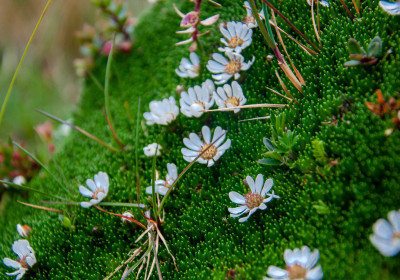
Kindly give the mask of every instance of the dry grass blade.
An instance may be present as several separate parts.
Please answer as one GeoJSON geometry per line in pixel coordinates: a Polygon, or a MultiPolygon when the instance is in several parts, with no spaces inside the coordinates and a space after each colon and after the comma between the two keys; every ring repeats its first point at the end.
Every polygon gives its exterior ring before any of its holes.
{"type": "Polygon", "coordinates": [[[339,0],[344,7],[345,9],[352,21],[354,20],[354,17],[346,5],[343,0],[339,0]]]}
{"type": "Polygon", "coordinates": [[[235,109],[239,109],[258,108],[284,108],[288,106],[285,104],[253,104],[251,105],[247,105],[237,106],[233,107],[216,109],[208,110],[201,110],[204,112],[214,112],[227,111],[231,111],[235,109]]]}
{"type": "Polygon", "coordinates": [[[293,100],[293,99],[283,95],[277,91],[268,87],[266,87],[267,89],[280,96],[292,102],[293,100]]]}
{"type": "Polygon", "coordinates": [[[57,213],[62,214],[64,213],[64,211],[56,209],[50,208],[45,207],[32,204],[25,203],[23,202],[17,201],[17,202],[26,206],[43,210],[57,213]]]}
{"type": "Polygon", "coordinates": [[[108,214],[120,217],[135,223],[136,224],[147,230],[147,227],[143,225],[143,224],[138,221],[134,219],[120,214],[115,214],[117,213],[110,212],[104,209],[103,209],[97,205],[93,205],[94,207],[103,212],[108,214]]]}
{"type": "Polygon", "coordinates": [[[270,19],[270,24],[279,29],[279,31],[283,33],[297,44],[309,55],[317,55],[318,53],[301,43],[285,31],[277,25],[271,20],[270,19]]]}
{"type": "Polygon", "coordinates": [[[141,248],[137,248],[133,253],[128,259],[114,270],[110,275],[103,279],[104,280],[108,280],[116,274],[123,266],[128,264],[128,263],[132,262],[135,257],[137,257],[142,250],[141,248]]]}
{"type": "Polygon", "coordinates": [[[320,45],[322,46],[322,44],[320,40],[320,38],[316,24],[315,20],[314,11],[314,1],[311,1],[311,10],[312,20],[313,26],[316,36],[317,39],[320,45]]]}
{"type": "Polygon", "coordinates": [[[277,76],[280,83],[283,89],[290,98],[292,98],[295,103],[299,104],[299,103],[290,93],[286,87],[286,86],[280,77],[279,73],[275,70],[276,76],[277,76]]]}
{"type": "Polygon", "coordinates": [[[267,117],[260,117],[248,119],[240,120],[238,121],[241,122],[250,121],[257,120],[270,119],[270,116],[265,116],[267,117]]]}
{"type": "MultiPolygon", "coordinates": [[[[305,82],[302,76],[295,66],[290,57],[288,53],[284,43],[281,35],[278,28],[277,29],[277,25],[274,11],[272,10],[271,10],[274,23],[275,23],[275,27],[278,38],[293,68],[295,72],[298,79],[296,82],[292,81],[292,82],[296,87],[297,82],[299,81],[301,84],[305,86],[305,82]]],[[[289,79],[291,78],[288,75],[289,79]]],[[[299,87],[301,88],[301,86],[299,87]]],[[[301,89],[300,90],[301,93],[301,89]]]]}
{"type": "Polygon", "coordinates": [[[159,229],[157,229],[158,236],[159,236],[167,250],[173,260],[176,270],[178,271],[178,270],[175,257],[174,257],[170,251],[166,241],[162,234],[161,233],[159,229]]]}
{"type": "Polygon", "coordinates": [[[352,0],[352,1],[357,13],[360,15],[361,15],[361,12],[357,3],[356,0],[352,0]]]}

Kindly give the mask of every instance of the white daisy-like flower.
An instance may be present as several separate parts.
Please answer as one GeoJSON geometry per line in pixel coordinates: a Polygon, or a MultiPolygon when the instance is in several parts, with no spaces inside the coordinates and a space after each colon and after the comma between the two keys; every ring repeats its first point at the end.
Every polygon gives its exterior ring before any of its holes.
{"type": "Polygon", "coordinates": [[[400,2],[399,0],[394,2],[385,1],[381,1],[379,2],[379,6],[386,12],[391,15],[395,16],[396,15],[400,15],[400,2]]]}
{"type": "Polygon", "coordinates": [[[374,234],[370,235],[370,239],[373,245],[379,250],[381,254],[388,257],[397,255],[400,251],[400,210],[398,211],[392,211],[388,213],[388,218],[389,222],[384,219],[379,219],[373,226],[373,230],[374,234]]]}
{"type": "Polygon", "coordinates": [[[314,3],[314,7],[316,4],[315,2],[318,2],[323,6],[325,7],[329,7],[330,6],[328,1],[324,0],[307,0],[307,2],[311,7],[312,3],[311,1],[313,1],[314,3]]]}
{"type": "Polygon", "coordinates": [[[229,215],[233,218],[236,218],[244,214],[249,213],[248,216],[239,219],[240,223],[247,221],[250,216],[259,209],[262,210],[268,209],[265,203],[271,202],[273,198],[279,199],[279,196],[275,195],[274,190],[272,193],[268,193],[273,186],[273,179],[267,179],[264,185],[264,179],[262,174],[258,174],[255,182],[251,176],[246,176],[246,180],[249,186],[251,191],[245,196],[242,195],[234,191],[230,192],[229,196],[232,202],[240,205],[239,207],[233,208],[228,208],[228,210],[231,214],[229,215]]]}
{"type": "Polygon", "coordinates": [[[153,143],[143,148],[144,154],[149,157],[154,157],[157,149],[157,156],[160,156],[161,154],[161,149],[162,149],[161,145],[160,145],[156,143],[153,143]],[[158,145],[158,149],[157,147],[158,145]]]}
{"type": "Polygon", "coordinates": [[[189,138],[184,138],[183,141],[187,148],[182,148],[181,150],[183,157],[186,161],[191,162],[201,153],[213,143],[217,138],[222,137],[216,142],[200,157],[196,160],[200,163],[205,164],[210,167],[223,155],[226,150],[230,148],[231,144],[231,140],[229,138],[223,145],[222,143],[225,139],[226,135],[224,130],[220,127],[216,127],[212,140],[211,139],[211,132],[209,126],[202,126],[202,133],[204,141],[201,141],[198,135],[194,133],[190,133],[189,138]]]}
{"type": "Polygon", "coordinates": [[[321,266],[319,265],[315,267],[318,261],[320,255],[317,249],[312,252],[309,247],[303,246],[301,249],[297,248],[293,250],[286,249],[284,253],[284,257],[286,264],[286,269],[282,269],[275,266],[269,266],[267,273],[271,278],[264,277],[264,280],[274,280],[278,279],[289,280],[295,279],[300,280],[319,280],[323,278],[323,274],[321,266]]]}
{"type": "Polygon", "coordinates": [[[21,279],[26,272],[36,263],[36,259],[34,253],[34,251],[27,240],[22,240],[22,239],[13,243],[12,248],[13,251],[18,257],[16,261],[8,258],[4,258],[3,261],[4,265],[12,268],[17,270],[11,273],[6,273],[7,276],[16,276],[16,280],[21,279]]]}
{"type": "Polygon", "coordinates": [[[228,56],[229,60],[222,55],[218,53],[214,53],[212,56],[213,60],[209,60],[207,65],[207,69],[211,72],[218,75],[212,75],[213,79],[216,80],[214,84],[224,84],[233,76],[236,81],[240,76],[239,72],[248,70],[255,60],[254,55],[252,60],[245,63],[244,58],[241,54],[236,53],[227,51],[225,54],[228,56]]]}
{"type": "Polygon", "coordinates": [[[88,189],[83,186],[79,186],[79,191],[82,195],[92,199],[88,202],[82,202],[80,203],[81,207],[87,208],[91,207],[91,206],[99,203],[107,196],[109,188],[109,179],[107,174],[103,172],[99,172],[98,174],[94,175],[94,181],[91,179],[86,180],[86,185],[90,188],[88,189]]]}
{"type": "Polygon", "coordinates": [[[190,61],[186,58],[182,58],[178,69],[175,69],[176,74],[181,77],[184,78],[194,78],[198,76],[199,74],[200,65],[200,61],[198,56],[195,52],[191,52],[190,55],[190,61]]]}
{"type": "Polygon", "coordinates": [[[31,229],[28,225],[24,225],[22,226],[21,224],[17,224],[16,228],[18,233],[21,237],[25,237],[29,235],[31,233],[31,229]]]}
{"type": "MultiPolygon", "coordinates": [[[[246,9],[246,14],[245,18],[241,21],[245,24],[250,28],[254,28],[258,26],[257,22],[253,15],[250,3],[247,1],[244,2],[244,6],[246,9]]],[[[264,18],[264,13],[263,9],[259,12],[259,16],[262,18],[264,18]]]]}
{"type": "MultiPolygon", "coordinates": [[[[220,109],[223,108],[235,107],[240,106],[245,104],[247,100],[243,94],[242,88],[241,87],[238,82],[234,81],[230,84],[232,85],[226,84],[222,87],[218,87],[216,93],[214,94],[214,98],[216,102],[216,103],[220,109]]],[[[233,109],[234,113],[238,113],[241,109],[233,109]]]]}
{"type": "Polygon", "coordinates": [[[189,88],[187,92],[182,90],[180,101],[181,111],[185,116],[190,117],[199,117],[203,114],[202,110],[207,110],[214,105],[213,93],[215,89],[214,83],[209,79],[207,79],[206,82],[203,82],[201,87],[197,85],[193,88],[189,88]]]}
{"type": "MultiPolygon", "coordinates": [[[[155,192],[160,194],[161,195],[165,195],[171,187],[177,178],[178,176],[178,171],[176,165],[172,163],[168,163],[167,166],[168,173],[165,180],[156,180],[155,183],[155,192]]],[[[150,186],[146,188],[146,193],[148,194],[152,194],[152,186],[150,186]]]]}
{"type": "MultiPolygon", "coordinates": [[[[134,216],[132,213],[127,211],[128,212],[124,212],[122,215],[129,218],[133,218],[134,216]]],[[[123,223],[130,222],[132,222],[125,218],[121,218],[121,219],[123,223]]]]}
{"type": "Polygon", "coordinates": [[[232,52],[241,53],[242,50],[250,45],[252,41],[252,36],[253,32],[247,25],[240,22],[228,22],[226,28],[222,26],[220,28],[221,32],[225,38],[221,38],[221,42],[227,47],[221,48],[217,49],[221,52],[231,51],[232,52]]]}
{"type": "Polygon", "coordinates": [[[171,96],[169,99],[164,99],[161,101],[151,101],[149,106],[151,112],[145,112],[143,115],[146,120],[148,125],[158,124],[163,125],[167,125],[176,119],[176,118],[179,113],[179,108],[176,104],[175,98],[171,96]]]}

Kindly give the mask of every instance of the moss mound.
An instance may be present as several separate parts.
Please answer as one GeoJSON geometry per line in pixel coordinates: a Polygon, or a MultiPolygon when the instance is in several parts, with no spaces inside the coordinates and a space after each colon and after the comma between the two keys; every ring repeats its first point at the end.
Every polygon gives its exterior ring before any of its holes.
{"type": "MultiPolygon", "coordinates": [[[[339,1],[332,1],[329,9],[320,8],[323,49],[316,57],[309,56],[291,41],[285,39],[287,49],[307,83],[302,95],[285,79],[289,89],[300,103],[285,109],[246,109],[237,114],[230,112],[217,112],[190,119],[181,114],[171,126],[142,126],[139,139],[141,200],[148,203],[144,188],[150,185],[152,160],[144,156],[141,148],[156,141],[163,147],[162,156],[157,159],[157,168],[164,176],[167,163],[175,162],[180,172],[187,164],[182,157],[183,138],[207,125],[213,129],[218,126],[228,130],[227,136],[232,142],[231,147],[212,168],[196,163],[184,177],[166,204],[166,217],[162,230],[176,259],[179,270],[175,271],[172,260],[163,246],[159,255],[164,279],[226,279],[229,270],[235,279],[262,279],[269,265],[284,267],[283,253],[286,248],[294,249],[305,245],[319,250],[324,279],[400,279],[399,257],[385,258],[368,241],[374,222],[400,206],[400,138],[397,129],[388,137],[383,132],[393,126],[390,115],[381,119],[366,108],[365,102],[376,102],[375,89],[381,89],[385,97],[398,97],[399,85],[400,18],[389,16],[380,9],[377,1],[364,0],[361,20],[351,21],[339,1]],[[286,114],[286,127],[300,136],[295,148],[296,164],[294,168],[265,166],[256,163],[267,150],[263,143],[263,137],[271,138],[271,120],[244,122],[238,120],[278,114],[286,114]],[[265,211],[258,211],[244,224],[230,217],[227,208],[234,206],[227,195],[231,190],[247,194],[248,188],[242,181],[248,175],[254,177],[259,173],[274,180],[274,190],[281,198],[270,203],[265,211]],[[354,37],[365,47],[376,34],[382,38],[384,51],[392,49],[393,53],[375,66],[346,68],[342,64],[348,60],[347,40],[354,37]],[[315,140],[324,146],[326,161],[318,161],[315,154],[315,140]],[[337,117],[337,122],[329,125],[333,115],[337,117]],[[327,164],[336,160],[336,165],[327,164]]],[[[85,201],[75,186],[74,179],[81,185],[99,171],[109,173],[110,191],[105,201],[134,203],[136,199],[135,162],[135,126],[138,100],[141,95],[140,113],[149,111],[148,102],[172,96],[179,99],[175,91],[176,85],[193,86],[212,76],[204,67],[200,77],[193,80],[181,79],[174,72],[182,57],[189,57],[188,47],[174,47],[175,43],[186,38],[178,33],[180,19],[173,10],[172,1],[167,0],[156,5],[142,17],[136,28],[133,52],[117,55],[113,64],[111,82],[111,110],[116,131],[123,143],[131,147],[124,153],[113,153],[74,131],[55,156],[49,168],[58,175],[60,168],[76,191],[66,194],[53,178],[43,172],[30,184],[44,191],[65,196],[74,201],[85,201]],[[130,113],[124,107],[125,100],[130,113]]],[[[69,230],[61,226],[56,214],[21,206],[16,200],[39,204],[43,197],[34,193],[9,191],[2,197],[0,257],[12,257],[11,244],[19,238],[15,229],[17,223],[30,225],[34,233],[28,238],[39,262],[24,277],[28,279],[104,279],[127,257],[142,229],[130,224],[123,224],[119,218],[107,215],[94,208],[84,209],[78,206],[55,206],[76,217],[76,229],[69,230]]],[[[266,62],[269,52],[258,30],[254,29],[253,44],[242,53],[248,61],[253,55],[257,58],[241,83],[248,104],[269,103],[286,103],[284,99],[267,90],[266,86],[282,91],[274,72],[278,69],[276,61],[266,62]]],[[[74,117],[74,123],[111,144],[112,138],[101,110],[104,105],[104,95],[89,78],[85,84],[81,104],[74,117]]],[[[305,1],[274,1],[274,5],[310,38],[315,38],[311,21],[310,8],[305,1]]],[[[208,3],[202,4],[202,19],[218,13],[224,21],[240,21],[246,13],[241,1],[223,1],[220,9],[208,3]]],[[[218,51],[220,34],[216,24],[204,39],[204,52],[198,51],[205,67],[211,53],[218,51]]],[[[99,58],[94,74],[100,80],[104,80],[106,58],[99,58]]],[[[178,6],[183,11],[191,11],[193,4],[188,1],[179,1],[178,6]]],[[[111,211],[119,213],[129,210],[139,217],[137,209],[106,207],[111,211]]],[[[278,19],[278,24],[297,38],[284,22],[278,19]]],[[[1,264],[0,275],[11,270],[1,264]]],[[[119,280],[123,272],[118,272],[114,278],[119,280]]]]}

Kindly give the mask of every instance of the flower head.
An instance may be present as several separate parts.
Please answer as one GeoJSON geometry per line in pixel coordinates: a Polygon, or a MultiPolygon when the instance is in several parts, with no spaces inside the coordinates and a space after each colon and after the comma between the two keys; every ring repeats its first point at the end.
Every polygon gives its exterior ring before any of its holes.
{"type": "Polygon", "coordinates": [[[191,52],[190,55],[190,61],[186,58],[182,58],[181,63],[180,61],[179,69],[175,69],[176,74],[181,77],[184,78],[194,78],[198,76],[199,74],[200,65],[200,61],[198,56],[195,52],[191,52]]]}
{"type": "Polygon", "coordinates": [[[231,51],[232,52],[241,53],[242,50],[250,45],[252,41],[252,36],[253,32],[247,25],[240,22],[228,22],[226,28],[223,26],[219,27],[221,32],[225,38],[221,38],[221,42],[225,44],[226,47],[217,49],[221,52],[231,51]]]}
{"type": "Polygon", "coordinates": [[[25,237],[29,235],[31,232],[31,228],[27,225],[23,225],[23,226],[19,224],[17,224],[16,228],[18,233],[21,237],[25,237]]]}
{"type": "Polygon", "coordinates": [[[103,172],[99,172],[98,174],[94,175],[94,181],[91,179],[86,180],[86,185],[90,188],[88,189],[83,186],[79,186],[79,190],[82,195],[92,199],[88,202],[81,202],[80,205],[85,208],[87,208],[91,207],[91,206],[99,203],[107,196],[109,188],[109,179],[107,174],[103,172]]]}
{"type": "Polygon", "coordinates": [[[325,7],[329,7],[329,2],[325,0],[307,0],[307,2],[311,7],[312,3],[311,1],[313,1],[314,3],[314,5],[316,5],[315,2],[318,2],[323,6],[325,7]]]}
{"type": "MultiPolygon", "coordinates": [[[[231,85],[227,84],[226,84],[222,87],[218,87],[216,93],[214,94],[214,98],[219,108],[224,108],[235,107],[243,105],[246,103],[247,99],[244,97],[242,89],[238,82],[234,81],[233,81],[231,85]]],[[[233,109],[234,113],[238,113],[241,109],[233,109]]]]}
{"type": "Polygon", "coordinates": [[[209,60],[207,65],[207,69],[211,72],[218,75],[212,75],[213,79],[216,80],[214,84],[223,84],[227,82],[232,76],[237,80],[240,76],[239,72],[248,70],[255,60],[254,55],[252,61],[244,62],[244,57],[240,54],[235,53],[227,51],[225,54],[228,56],[229,60],[222,55],[218,53],[214,53],[212,56],[213,60],[209,60]]]}
{"type": "Polygon", "coordinates": [[[161,145],[160,145],[156,143],[153,143],[143,148],[144,154],[149,157],[154,157],[157,149],[157,156],[160,156],[161,154],[161,149],[162,149],[161,145]],[[157,147],[158,145],[158,149],[157,147]]]}
{"type": "Polygon", "coordinates": [[[6,273],[7,276],[16,276],[16,280],[20,280],[30,267],[31,267],[36,263],[36,259],[34,253],[34,251],[27,240],[22,240],[22,239],[13,243],[12,248],[13,252],[18,256],[17,260],[13,260],[8,258],[4,258],[3,261],[4,265],[16,269],[16,271],[12,273],[6,273]]]}
{"type": "Polygon", "coordinates": [[[186,147],[181,150],[183,157],[186,161],[191,162],[201,153],[208,148],[203,155],[196,160],[200,163],[205,164],[210,167],[221,157],[226,150],[230,148],[231,144],[231,140],[229,138],[223,145],[222,143],[225,139],[226,135],[224,130],[220,127],[216,127],[212,140],[211,139],[211,132],[209,126],[202,126],[202,134],[205,141],[201,141],[198,135],[194,133],[190,133],[189,138],[184,138],[183,141],[186,147]],[[218,142],[217,140],[209,149],[208,147],[219,138],[218,142]]]}
{"type": "MultiPolygon", "coordinates": [[[[249,2],[247,1],[244,2],[244,6],[246,9],[246,14],[245,18],[241,21],[245,24],[250,28],[254,28],[258,26],[256,19],[255,19],[249,2]]],[[[262,18],[264,18],[264,13],[263,9],[259,12],[259,16],[262,18]]]]}
{"type": "Polygon", "coordinates": [[[395,15],[400,15],[400,1],[391,2],[387,1],[381,1],[380,0],[379,5],[383,10],[389,14],[394,16],[395,15]]]}
{"type": "Polygon", "coordinates": [[[176,117],[179,113],[179,109],[175,101],[174,97],[170,96],[169,99],[164,99],[161,101],[151,101],[149,106],[151,112],[145,112],[143,115],[146,120],[148,125],[158,124],[163,125],[167,125],[177,118],[176,117]]]}
{"type": "Polygon", "coordinates": [[[301,280],[318,280],[322,279],[323,275],[322,269],[319,264],[316,268],[315,265],[317,264],[319,257],[319,251],[315,250],[311,253],[310,247],[304,246],[301,249],[297,248],[293,250],[286,249],[284,253],[284,257],[286,264],[286,269],[282,269],[275,266],[269,266],[267,273],[271,278],[264,277],[264,280],[268,279],[301,280]]]}
{"type": "MultiPolygon", "coordinates": [[[[167,166],[168,173],[165,178],[167,179],[163,180],[156,180],[155,183],[155,192],[160,194],[161,195],[165,195],[171,187],[177,178],[178,177],[178,173],[176,165],[172,163],[168,163],[167,166]]],[[[146,193],[151,194],[152,194],[152,186],[150,186],[146,188],[146,193]]]]}
{"type": "Polygon", "coordinates": [[[26,184],[26,180],[24,176],[20,175],[16,176],[13,180],[13,182],[14,184],[22,186],[22,185],[26,184]]]}
{"type": "Polygon", "coordinates": [[[209,79],[202,83],[202,87],[197,85],[193,88],[189,88],[187,92],[182,90],[180,101],[181,111],[185,116],[190,117],[199,117],[203,114],[202,110],[207,110],[214,105],[213,93],[215,89],[214,83],[209,79]]]}
{"type": "Polygon", "coordinates": [[[372,244],[379,250],[381,254],[388,257],[397,255],[400,251],[400,211],[392,211],[388,213],[388,218],[389,222],[384,219],[379,219],[373,226],[373,233],[370,237],[372,244]]]}
{"type": "Polygon", "coordinates": [[[232,202],[240,205],[239,207],[233,208],[228,208],[231,217],[235,218],[247,213],[249,213],[248,216],[239,219],[239,222],[243,222],[247,221],[250,216],[258,209],[263,210],[267,209],[266,203],[270,202],[274,198],[281,198],[275,194],[273,190],[272,193],[268,193],[273,186],[273,180],[271,179],[266,180],[264,185],[264,179],[262,174],[258,174],[255,183],[252,177],[248,176],[247,175],[246,180],[251,190],[248,194],[244,196],[234,191],[230,192],[229,196],[232,202]]]}

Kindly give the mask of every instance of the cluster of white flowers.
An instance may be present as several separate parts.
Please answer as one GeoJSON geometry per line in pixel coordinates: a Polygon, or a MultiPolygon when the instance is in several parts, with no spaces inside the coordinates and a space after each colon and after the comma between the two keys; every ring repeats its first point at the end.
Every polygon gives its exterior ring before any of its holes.
{"type": "Polygon", "coordinates": [[[6,273],[7,276],[15,276],[17,280],[21,279],[28,270],[36,263],[36,259],[33,248],[32,248],[27,240],[21,239],[14,242],[12,246],[12,251],[18,256],[17,260],[13,260],[9,258],[3,258],[3,262],[5,266],[12,268],[17,270],[11,273],[6,273]]]}
{"type": "Polygon", "coordinates": [[[144,154],[149,157],[160,156],[161,154],[161,149],[162,149],[161,145],[160,145],[156,143],[153,143],[143,148],[144,154]],[[157,151],[157,156],[156,153],[156,149],[157,151]]]}

